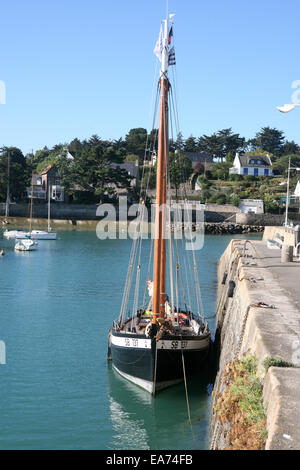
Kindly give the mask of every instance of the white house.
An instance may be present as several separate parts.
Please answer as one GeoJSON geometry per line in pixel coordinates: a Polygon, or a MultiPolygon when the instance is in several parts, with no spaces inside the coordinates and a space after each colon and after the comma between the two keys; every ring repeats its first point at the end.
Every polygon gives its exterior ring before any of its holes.
{"type": "Polygon", "coordinates": [[[247,175],[258,176],[273,176],[272,163],[269,155],[251,155],[247,154],[241,155],[237,152],[232,166],[229,170],[229,174],[247,175]]]}

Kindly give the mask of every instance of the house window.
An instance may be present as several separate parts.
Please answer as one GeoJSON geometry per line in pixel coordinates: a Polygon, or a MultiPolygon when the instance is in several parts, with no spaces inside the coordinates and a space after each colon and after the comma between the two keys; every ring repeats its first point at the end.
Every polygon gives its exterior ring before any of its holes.
{"type": "Polygon", "coordinates": [[[248,175],[248,168],[244,168],[243,170],[243,174],[246,175],[248,175]]]}
{"type": "Polygon", "coordinates": [[[254,176],[258,176],[258,168],[254,168],[254,176]]]}
{"type": "Polygon", "coordinates": [[[264,169],[264,176],[269,176],[269,169],[264,169]]]}

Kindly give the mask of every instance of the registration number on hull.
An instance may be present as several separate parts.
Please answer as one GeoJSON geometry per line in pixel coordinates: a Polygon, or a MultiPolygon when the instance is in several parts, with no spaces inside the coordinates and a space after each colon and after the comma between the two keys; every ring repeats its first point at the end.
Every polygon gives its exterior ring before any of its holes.
{"type": "Polygon", "coordinates": [[[204,338],[200,340],[163,340],[163,339],[158,341],[157,344],[157,349],[179,350],[199,350],[203,349],[207,347],[209,343],[209,339],[208,338],[204,338]]]}

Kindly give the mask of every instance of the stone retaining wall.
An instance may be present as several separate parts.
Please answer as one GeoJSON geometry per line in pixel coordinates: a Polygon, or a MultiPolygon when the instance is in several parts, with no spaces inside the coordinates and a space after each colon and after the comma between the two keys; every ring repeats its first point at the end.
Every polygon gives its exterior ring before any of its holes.
{"type": "Polygon", "coordinates": [[[300,417],[299,394],[294,391],[300,385],[300,369],[278,368],[271,367],[266,374],[263,362],[268,357],[279,357],[286,362],[293,362],[294,354],[293,346],[299,339],[299,311],[286,292],[272,274],[268,266],[268,254],[263,260],[257,256],[257,247],[265,242],[259,241],[252,242],[237,240],[232,240],[219,261],[218,272],[217,325],[215,348],[220,350],[219,367],[214,386],[212,403],[210,437],[210,448],[222,450],[227,448],[229,444],[228,437],[229,425],[219,421],[218,417],[217,400],[224,392],[226,388],[223,379],[223,374],[227,363],[248,354],[255,355],[258,360],[258,371],[264,383],[264,405],[266,414],[268,435],[266,449],[300,449],[299,424],[300,417]],[[229,285],[233,282],[235,286],[232,295],[229,295],[229,285]],[[293,383],[285,384],[287,374],[293,383]],[[287,410],[294,410],[294,415],[291,419],[292,413],[287,410]]]}

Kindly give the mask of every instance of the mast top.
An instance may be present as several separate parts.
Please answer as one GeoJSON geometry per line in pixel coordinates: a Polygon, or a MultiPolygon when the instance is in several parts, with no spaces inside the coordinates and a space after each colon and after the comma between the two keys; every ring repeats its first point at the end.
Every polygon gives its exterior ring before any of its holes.
{"type": "Polygon", "coordinates": [[[173,23],[172,18],[176,15],[172,14],[166,16],[166,18],[162,22],[158,39],[155,46],[154,51],[155,54],[159,59],[161,63],[160,79],[164,79],[168,80],[168,76],[169,58],[169,47],[171,42],[171,38],[173,34],[172,24],[170,28],[170,23],[173,23]]]}

